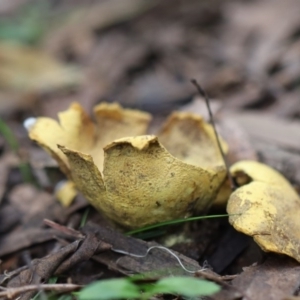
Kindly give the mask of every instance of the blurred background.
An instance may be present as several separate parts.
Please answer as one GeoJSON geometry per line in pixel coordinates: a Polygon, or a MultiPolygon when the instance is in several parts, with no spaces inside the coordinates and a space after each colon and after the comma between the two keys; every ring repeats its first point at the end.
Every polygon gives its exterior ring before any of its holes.
{"type": "Polygon", "coordinates": [[[62,0],[0,0],[0,115],[6,117],[17,112],[19,116],[43,115],[55,117],[57,112],[67,108],[72,101],[79,101],[89,113],[95,104],[104,101],[117,101],[128,107],[134,107],[163,115],[192,101],[195,91],[189,80],[196,77],[211,97],[219,101],[223,109],[232,111],[244,109],[258,110],[281,118],[300,119],[300,100],[299,96],[300,72],[300,2],[296,0],[239,0],[166,0],[162,1],[148,0],[100,0],[96,1],[62,0]]]}
{"type": "MultiPolygon", "coordinates": [[[[94,106],[102,101],[118,102],[127,107],[145,110],[153,114],[154,118],[150,132],[155,132],[166,116],[174,110],[186,110],[207,116],[207,109],[190,82],[191,78],[196,78],[210,96],[213,111],[219,125],[218,130],[227,141],[234,154],[229,153],[229,163],[244,159],[259,159],[282,172],[294,183],[300,184],[300,76],[300,2],[296,0],[200,0],[91,0],[87,1],[71,0],[0,0],[0,117],[17,138],[23,160],[42,165],[52,164],[42,150],[32,145],[22,124],[27,117],[46,116],[57,118],[57,112],[67,109],[72,102],[79,102],[90,115],[94,106]]],[[[0,150],[5,141],[0,133],[0,150]]],[[[0,127],[2,135],[7,130],[0,127]]]]}

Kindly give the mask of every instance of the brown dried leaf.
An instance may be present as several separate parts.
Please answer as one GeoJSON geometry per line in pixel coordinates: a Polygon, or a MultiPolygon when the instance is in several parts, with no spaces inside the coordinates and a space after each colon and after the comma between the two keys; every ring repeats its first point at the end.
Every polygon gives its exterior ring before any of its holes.
{"type": "Polygon", "coordinates": [[[232,282],[233,286],[244,292],[244,298],[248,299],[265,300],[265,299],[274,300],[282,299],[286,296],[292,296],[298,289],[300,277],[300,265],[295,261],[286,257],[270,256],[263,264],[249,267],[245,269],[243,273],[235,278],[232,282]]]}

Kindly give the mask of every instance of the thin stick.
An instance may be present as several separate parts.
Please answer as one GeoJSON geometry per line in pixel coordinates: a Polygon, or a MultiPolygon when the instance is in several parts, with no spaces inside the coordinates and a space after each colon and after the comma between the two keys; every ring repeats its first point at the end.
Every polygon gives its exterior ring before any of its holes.
{"type": "Polygon", "coordinates": [[[38,285],[29,285],[20,287],[12,288],[8,288],[4,291],[0,291],[0,297],[5,297],[8,299],[14,299],[16,296],[21,294],[25,292],[34,291],[46,290],[50,291],[63,292],[68,292],[78,290],[83,287],[82,285],[72,284],[40,284],[38,285]]]}
{"type": "Polygon", "coordinates": [[[199,93],[205,100],[206,105],[209,113],[210,122],[213,128],[214,132],[217,142],[223,161],[224,162],[228,178],[229,178],[230,184],[232,191],[234,191],[237,187],[229,171],[229,166],[227,161],[225,157],[225,155],[220,142],[219,136],[217,132],[213,116],[210,106],[209,99],[206,93],[195,79],[192,79],[191,82],[196,88],[199,93]]]}
{"type": "Polygon", "coordinates": [[[48,219],[44,219],[43,222],[50,227],[66,235],[71,236],[77,239],[83,239],[85,236],[80,232],[71,228],[61,225],[52,221],[48,219]]]}

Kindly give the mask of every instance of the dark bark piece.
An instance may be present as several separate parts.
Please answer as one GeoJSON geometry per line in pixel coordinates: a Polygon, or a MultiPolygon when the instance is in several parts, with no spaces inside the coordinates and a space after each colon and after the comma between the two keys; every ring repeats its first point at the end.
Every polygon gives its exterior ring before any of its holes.
{"type": "MultiPolygon", "coordinates": [[[[121,257],[117,260],[117,264],[118,268],[123,270],[126,274],[138,273],[147,274],[152,277],[172,276],[179,275],[192,275],[193,273],[186,272],[175,258],[174,256],[162,249],[156,249],[151,250],[146,257],[140,258],[128,256],[121,257]]],[[[173,250],[171,251],[178,257],[185,268],[191,271],[196,271],[202,269],[197,262],[173,250]]],[[[147,242],[147,248],[154,246],[162,246],[152,242],[147,242]]],[[[143,255],[147,252],[136,252],[135,250],[134,254],[139,254],[143,255]]]]}
{"type": "Polygon", "coordinates": [[[265,300],[274,300],[283,299],[284,297],[293,295],[299,286],[300,280],[300,265],[295,261],[287,257],[283,257],[271,255],[263,264],[246,268],[244,272],[232,281],[233,286],[244,292],[246,299],[265,300]]]}
{"type": "MultiPolygon", "coordinates": [[[[172,274],[175,275],[190,275],[193,273],[188,273],[183,270],[174,256],[162,249],[153,249],[146,257],[140,258],[134,257],[124,254],[113,253],[110,251],[104,252],[95,257],[96,260],[106,265],[111,269],[127,275],[137,273],[152,273],[151,276],[163,276],[172,274]]],[[[148,249],[152,246],[162,246],[151,242],[147,242],[123,235],[123,234],[109,227],[101,227],[92,223],[88,223],[83,230],[84,233],[90,232],[94,232],[98,239],[112,245],[112,249],[119,250],[134,254],[145,255],[148,249]]],[[[197,262],[183,255],[172,250],[172,252],[178,256],[185,268],[195,271],[201,269],[201,268],[197,262]]]]}
{"type": "Polygon", "coordinates": [[[216,273],[220,273],[233,262],[233,261],[249,244],[252,238],[245,235],[233,229],[233,227],[228,227],[227,231],[222,238],[218,241],[218,245],[216,251],[212,254],[210,258],[207,259],[208,263],[213,269],[216,273]]]}
{"type": "MultiPolygon", "coordinates": [[[[76,241],[62,248],[58,252],[49,255],[41,259],[37,259],[32,261],[31,266],[28,267],[28,269],[22,271],[15,277],[10,280],[7,287],[19,287],[24,285],[33,284],[39,284],[48,280],[59,266],[65,259],[68,256],[75,251],[78,247],[79,241],[76,241]]],[[[35,294],[34,290],[33,292],[27,292],[20,296],[19,300],[29,300],[35,294]]]]}

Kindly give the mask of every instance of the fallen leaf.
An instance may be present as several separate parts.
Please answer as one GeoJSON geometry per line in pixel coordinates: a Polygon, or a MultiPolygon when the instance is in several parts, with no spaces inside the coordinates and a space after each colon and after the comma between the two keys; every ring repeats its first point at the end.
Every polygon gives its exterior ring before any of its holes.
{"type": "MultiPolygon", "coordinates": [[[[96,106],[95,110],[97,125],[92,122],[78,104],[74,104],[65,112],[59,114],[60,124],[54,120],[47,118],[38,118],[36,122],[29,130],[29,137],[36,141],[58,161],[61,168],[74,183],[92,205],[101,211],[112,220],[127,227],[134,228],[172,219],[187,217],[196,212],[205,212],[211,204],[226,176],[226,172],[211,125],[205,123],[201,117],[188,113],[174,113],[169,117],[158,136],[145,135],[150,119],[150,115],[139,111],[123,109],[117,104],[103,104],[96,106]]],[[[223,147],[227,147],[222,140],[223,147]]]]}
{"type": "Polygon", "coordinates": [[[3,257],[24,249],[26,249],[35,245],[53,240],[57,231],[51,229],[49,230],[36,226],[35,228],[24,228],[21,230],[17,230],[13,232],[10,232],[10,234],[4,235],[0,238],[0,256],[3,257]]]}
{"type": "Polygon", "coordinates": [[[237,276],[232,282],[233,287],[237,287],[239,291],[243,291],[244,299],[269,300],[276,300],[280,299],[283,300],[283,298],[294,295],[298,289],[300,277],[300,267],[298,263],[290,258],[277,256],[273,255],[266,260],[263,264],[251,266],[244,269],[244,272],[237,276]]]}
{"type": "Polygon", "coordinates": [[[230,170],[233,175],[241,186],[231,194],[227,206],[227,211],[230,215],[229,222],[233,225],[235,229],[253,237],[256,242],[263,250],[288,255],[300,262],[300,228],[299,224],[300,202],[299,196],[287,180],[279,173],[273,169],[261,163],[253,161],[242,161],[233,165],[230,170]]]}
{"type": "Polygon", "coordinates": [[[79,70],[74,69],[59,62],[42,51],[26,46],[6,43],[2,42],[0,45],[0,60],[1,64],[0,75],[0,86],[2,90],[9,90],[23,92],[43,92],[75,85],[81,81],[81,76],[79,70]]]}
{"type": "Polygon", "coordinates": [[[35,228],[42,225],[45,218],[52,219],[62,221],[66,218],[66,212],[61,209],[61,205],[56,201],[52,194],[39,190],[32,185],[28,184],[19,184],[12,189],[8,195],[8,199],[10,204],[18,210],[21,214],[19,221],[27,227],[31,227],[35,228]]]}
{"type": "Polygon", "coordinates": [[[91,51],[95,52],[93,47],[95,43],[92,32],[104,30],[112,26],[116,26],[142,14],[155,6],[157,1],[146,2],[139,0],[125,0],[121,2],[117,0],[112,0],[108,2],[97,2],[92,5],[87,5],[78,7],[74,6],[73,10],[70,11],[70,15],[64,18],[64,23],[58,28],[56,28],[48,33],[50,34],[45,39],[45,48],[59,56],[64,50],[62,49],[72,49],[76,56],[82,57],[87,55],[91,51]],[[85,23],[81,21],[85,19],[85,23]]]}

